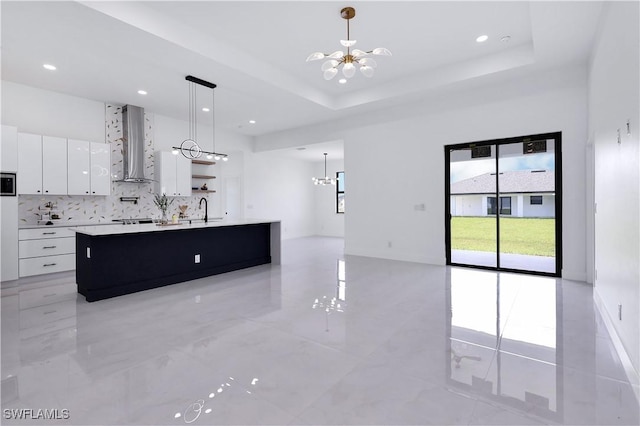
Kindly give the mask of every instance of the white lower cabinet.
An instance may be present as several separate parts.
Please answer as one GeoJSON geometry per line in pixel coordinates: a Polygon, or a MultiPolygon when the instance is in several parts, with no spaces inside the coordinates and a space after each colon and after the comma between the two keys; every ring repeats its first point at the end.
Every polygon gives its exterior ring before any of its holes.
{"type": "Polygon", "coordinates": [[[19,259],[19,265],[20,277],[23,277],[58,272],[73,270],[75,269],[75,254],[66,254],[64,255],[48,256],[23,259],[19,259]]]}
{"type": "Polygon", "coordinates": [[[23,229],[19,230],[19,275],[21,277],[73,270],[75,269],[75,233],[69,229],[65,228],[53,228],[39,229],[23,229]]]}

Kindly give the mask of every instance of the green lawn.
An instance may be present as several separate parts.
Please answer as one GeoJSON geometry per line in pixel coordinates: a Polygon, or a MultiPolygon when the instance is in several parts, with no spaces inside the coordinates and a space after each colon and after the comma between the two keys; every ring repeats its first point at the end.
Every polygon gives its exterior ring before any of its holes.
{"type": "MultiPolygon", "coordinates": [[[[501,253],[511,253],[555,257],[555,219],[523,218],[510,218],[500,217],[500,232],[501,236],[500,249],[501,253]]],[[[496,221],[494,217],[453,217],[451,223],[451,231],[452,249],[494,252],[496,251],[496,221]]]]}

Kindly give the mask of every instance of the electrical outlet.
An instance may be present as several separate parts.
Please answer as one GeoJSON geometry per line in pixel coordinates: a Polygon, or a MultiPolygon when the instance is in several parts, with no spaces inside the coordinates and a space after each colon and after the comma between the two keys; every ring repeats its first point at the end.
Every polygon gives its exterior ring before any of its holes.
{"type": "Polygon", "coordinates": [[[201,260],[200,255],[201,254],[196,254],[195,257],[194,262],[197,264],[199,264],[201,260]]]}
{"type": "Polygon", "coordinates": [[[86,256],[87,258],[91,258],[90,251],[90,247],[87,247],[86,250],[86,256]]]}
{"type": "Polygon", "coordinates": [[[388,248],[392,248],[392,241],[388,241],[388,248]]]}

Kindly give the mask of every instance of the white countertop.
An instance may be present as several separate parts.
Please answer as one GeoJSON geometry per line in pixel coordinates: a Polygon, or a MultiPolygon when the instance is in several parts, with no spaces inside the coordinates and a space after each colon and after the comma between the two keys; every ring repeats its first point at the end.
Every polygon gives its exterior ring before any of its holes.
{"type": "Polygon", "coordinates": [[[19,229],[29,229],[52,228],[58,228],[62,227],[69,228],[67,227],[88,226],[97,226],[112,225],[115,223],[110,221],[108,222],[82,221],[56,221],[51,225],[38,224],[30,223],[25,223],[19,224],[19,229]]]}
{"type": "Polygon", "coordinates": [[[182,230],[217,227],[236,226],[243,225],[267,223],[279,223],[280,220],[244,219],[246,220],[228,220],[210,221],[206,223],[200,222],[190,224],[187,222],[182,222],[179,224],[162,226],[155,224],[138,224],[132,225],[115,224],[104,226],[105,225],[84,226],[69,228],[73,231],[91,236],[99,236],[123,234],[141,233],[182,230]]]}

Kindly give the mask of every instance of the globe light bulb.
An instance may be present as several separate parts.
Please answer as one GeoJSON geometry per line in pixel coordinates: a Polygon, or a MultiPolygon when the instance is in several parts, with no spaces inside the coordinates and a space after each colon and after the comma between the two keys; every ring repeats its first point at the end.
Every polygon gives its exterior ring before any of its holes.
{"type": "Polygon", "coordinates": [[[355,74],[356,69],[353,63],[345,63],[342,71],[343,73],[346,78],[350,78],[354,76],[355,74]]]}

